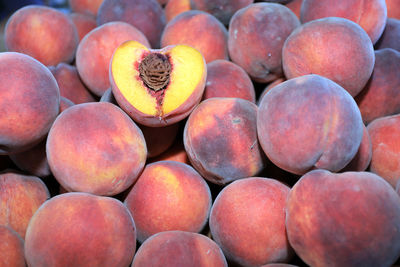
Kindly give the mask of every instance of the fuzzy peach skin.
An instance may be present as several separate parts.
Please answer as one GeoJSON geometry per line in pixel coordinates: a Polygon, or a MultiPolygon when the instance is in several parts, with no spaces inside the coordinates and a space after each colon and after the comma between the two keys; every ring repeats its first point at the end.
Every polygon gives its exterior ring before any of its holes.
{"type": "Polygon", "coordinates": [[[382,34],[386,24],[387,14],[387,9],[385,0],[369,0],[367,1],[361,0],[304,0],[301,7],[301,22],[304,23],[317,19],[328,17],[340,17],[348,19],[360,25],[367,33],[374,45],[382,34]]]}
{"type": "Polygon", "coordinates": [[[207,64],[207,75],[205,91],[203,95],[203,100],[213,97],[235,97],[244,99],[255,103],[256,95],[253,83],[247,73],[239,66],[231,61],[219,59],[211,62],[207,64]]]}
{"type": "Polygon", "coordinates": [[[369,123],[373,120],[377,118],[396,114],[400,113],[400,90],[399,92],[400,84],[400,51],[388,48],[375,50],[375,63],[372,75],[366,86],[355,98],[361,112],[362,117],[365,124],[369,123]]]}
{"type": "Polygon", "coordinates": [[[293,0],[288,3],[284,5],[293,11],[292,12],[300,19],[301,7],[303,0],[293,0]]]}
{"type": "Polygon", "coordinates": [[[78,13],[74,12],[69,14],[69,15],[77,30],[79,41],[81,41],[86,34],[92,30],[97,27],[96,17],[93,16],[88,14],[78,13]]]}
{"type": "Polygon", "coordinates": [[[400,179],[400,145],[399,141],[400,135],[400,114],[396,114],[396,115],[381,117],[374,120],[367,126],[367,129],[371,139],[372,145],[372,157],[370,167],[370,171],[382,177],[390,183],[394,188],[400,179]]]}
{"type": "Polygon", "coordinates": [[[34,215],[29,223],[25,241],[25,256],[28,266],[32,267],[41,266],[65,267],[70,266],[82,267],[91,266],[128,266],[132,261],[136,247],[136,231],[134,222],[131,215],[124,205],[118,200],[108,197],[96,196],[91,194],[74,192],[55,196],[43,204],[34,215]]]}
{"type": "Polygon", "coordinates": [[[286,212],[286,228],[289,241],[298,256],[309,266],[391,266],[400,256],[400,198],[396,192],[384,179],[370,172],[348,172],[337,174],[324,170],[314,170],[304,175],[294,186],[288,196],[286,212]]]}
{"type": "Polygon", "coordinates": [[[381,37],[378,41],[375,46],[376,49],[391,48],[396,50],[400,52],[400,41],[399,43],[400,35],[400,19],[388,18],[387,21],[385,29],[381,37]]]}
{"type": "Polygon", "coordinates": [[[167,23],[177,16],[178,15],[186,11],[192,10],[191,9],[191,7],[190,0],[169,0],[165,7],[164,7],[166,18],[167,23]]]}
{"type": "Polygon", "coordinates": [[[24,267],[26,266],[24,254],[24,242],[22,238],[14,230],[9,227],[0,224],[0,265],[5,267],[9,266],[16,267],[24,267]]]}
{"type": "Polygon", "coordinates": [[[345,167],[355,156],[362,140],[363,132],[363,124],[360,112],[355,101],[348,92],[337,84],[328,79],[318,75],[306,75],[301,77],[290,79],[272,88],[263,98],[259,106],[257,118],[257,129],[259,142],[268,158],[277,166],[292,173],[301,175],[313,168],[319,168],[338,171],[345,167]]]}
{"type": "Polygon", "coordinates": [[[124,203],[131,212],[137,228],[137,239],[141,243],[151,236],[159,232],[173,230],[179,230],[191,232],[200,232],[207,222],[211,206],[211,193],[209,187],[203,178],[190,166],[179,162],[171,161],[160,161],[147,165],[137,181],[125,199],[124,203]]]}
{"type": "Polygon", "coordinates": [[[77,104],[62,112],[55,121],[48,135],[46,146],[46,152],[49,165],[54,176],[61,185],[68,191],[78,191],[110,196],[115,195],[125,190],[135,182],[143,168],[146,160],[147,152],[145,141],[142,132],[130,118],[119,108],[112,104],[104,102],[77,104]]]}
{"type": "Polygon", "coordinates": [[[254,2],[254,0],[233,0],[229,1],[221,0],[215,0],[211,1],[207,0],[191,0],[191,9],[204,11],[214,16],[225,25],[229,25],[230,20],[234,13],[241,9],[246,7],[254,2]]]}
{"type": "Polygon", "coordinates": [[[191,114],[188,119],[185,126],[183,139],[186,152],[193,166],[204,178],[213,183],[224,185],[234,180],[257,175],[265,166],[265,157],[262,151],[257,138],[257,106],[252,102],[238,98],[221,98],[211,98],[201,102],[191,114]]]}
{"type": "Polygon", "coordinates": [[[26,54],[31,56],[38,60],[47,66],[56,65],[61,62],[71,62],[74,58],[79,39],[77,31],[72,21],[68,16],[57,9],[45,6],[30,5],[21,8],[12,14],[8,20],[5,29],[4,35],[7,51],[18,52],[26,54]]]}
{"type": "MultiPolygon", "coordinates": [[[[16,166],[21,170],[29,174],[42,178],[46,178],[52,175],[47,159],[46,153],[46,149],[47,135],[46,138],[38,144],[31,148],[27,150],[22,152],[9,155],[9,157],[16,166]]],[[[61,96],[60,101],[60,113],[66,109],[74,105],[71,101],[61,96]]]]}
{"type": "Polygon", "coordinates": [[[80,77],[89,90],[95,95],[100,96],[110,87],[109,74],[109,66],[112,55],[115,49],[124,42],[130,40],[135,40],[150,48],[150,45],[143,33],[133,26],[124,22],[117,21],[115,22],[110,22],[97,27],[88,33],[79,44],[76,53],[76,66],[80,77]]]}
{"type": "Polygon", "coordinates": [[[59,112],[60,100],[60,95],[59,88],[55,79],[51,73],[42,63],[27,55],[14,52],[4,52],[0,54],[0,119],[0,154],[8,154],[21,152],[32,147],[44,139],[59,112]]]}
{"type": "Polygon", "coordinates": [[[9,170],[0,174],[0,225],[8,226],[14,230],[24,239],[29,221],[41,204],[47,200],[50,196],[48,189],[39,177],[25,175],[9,170]]]}
{"type": "Polygon", "coordinates": [[[262,91],[258,98],[257,103],[258,107],[261,102],[263,97],[274,87],[279,84],[287,80],[283,78],[279,78],[274,81],[268,84],[262,91]]]}
{"type": "Polygon", "coordinates": [[[220,246],[228,260],[233,262],[241,266],[258,266],[269,263],[276,262],[288,262],[294,253],[287,240],[285,225],[285,214],[286,200],[290,190],[289,187],[273,179],[257,177],[249,177],[251,178],[240,179],[233,182],[223,188],[218,195],[213,204],[210,216],[209,224],[213,240],[220,246]]]}
{"type": "Polygon", "coordinates": [[[364,125],[363,130],[363,136],[361,142],[361,143],[357,152],[353,159],[347,164],[345,168],[340,171],[341,172],[352,171],[366,171],[369,166],[370,163],[372,158],[372,143],[367,129],[364,125]]]}
{"type": "Polygon", "coordinates": [[[287,79],[293,78],[308,74],[317,74],[325,77],[337,83],[349,92],[352,96],[356,96],[365,86],[372,73],[375,60],[373,45],[366,32],[357,24],[347,19],[336,17],[330,17],[311,21],[302,25],[292,32],[290,36],[286,39],[282,52],[282,63],[285,75],[287,79]]]}
{"type": "Polygon", "coordinates": [[[146,157],[151,158],[157,156],[166,151],[174,142],[177,137],[178,131],[180,127],[180,123],[176,123],[163,127],[149,127],[142,125],[138,125],[142,132],[144,136],[146,143],[148,152],[146,157]]]}
{"type": "Polygon", "coordinates": [[[192,47],[185,45],[174,45],[165,47],[161,49],[149,49],[143,45],[135,41],[127,41],[119,46],[115,51],[111,59],[109,72],[112,92],[119,106],[133,119],[140,124],[151,127],[162,127],[176,123],[186,118],[200,101],[204,91],[207,72],[205,61],[201,53],[192,47]]]}
{"type": "Polygon", "coordinates": [[[104,0],[68,0],[68,4],[72,11],[78,13],[87,14],[93,16],[97,16],[98,10],[103,1],[104,0]]]}
{"type": "Polygon", "coordinates": [[[228,266],[225,258],[219,246],[212,240],[205,236],[200,234],[182,231],[166,231],[154,235],[145,241],[138,250],[135,256],[131,267],[149,266],[156,267],[196,266],[197,267],[226,267],[228,266]]]}
{"type": "Polygon", "coordinates": [[[229,25],[229,30],[228,43],[229,55],[232,61],[240,66],[256,81],[264,83],[273,81],[283,76],[282,63],[282,48],[285,41],[292,31],[300,25],[299,20],[291,10],[283,5],[274,3],[254,3],[236,12],[232,18],[229,25]]]}
{"type": "Polygon", "coordinates": [[[89,102],[93,102],[97,101],[84,85],[80,78],[76,67],[65,63],[61,63],[56,66],[48,67],[54,76],[57,81],[60,91],[60,95],[70,100],[74,103],[77,104],[89,102]]]}
{"type": "Polygon", "coordinates": [[[387,12],[388,18],[391,18],[400,19],[400,6],[398,0],[385,0],[387,8],[387,12]]]}
{"type": "Polygon", "coordinates": [[[162,33],[161,40],[161,48],[169,45],[184,44],[195,48],[202,53],[207,63],[217,59],[228,59],[228,51],[227,46],[228,32],[224,25],[216,18],[210,14],[203,11],[193,10],[183,12],[167,23],[162,33]]]}
{"type": "Polygon", "coordinates": [[[97,24],[101,25],[108,22],[115,21],[123,21],[132,25],[143,33],[150,43],[152,48],[155,49],[160,48],[160,38],[166,23],[165,11],[157,1],[158,0],[104,0],[99,9],[97,17],[97,24]]]}

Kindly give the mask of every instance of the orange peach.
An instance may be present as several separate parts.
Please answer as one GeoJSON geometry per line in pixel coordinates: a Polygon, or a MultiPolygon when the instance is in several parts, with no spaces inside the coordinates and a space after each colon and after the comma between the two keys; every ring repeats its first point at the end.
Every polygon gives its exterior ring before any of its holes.
{"type": "Polygon", "coordinates": [[[375,45],[376,49],[391,48],[396,50],[400,52],[400,41],[399,43],[400,35],[400,19],[388,18],[387,21],[385,29],[381,37],[375,45]]]}
{"type": "Polygon", "coordinates": [[[21,152],[32,147],[44,139],[59,112],[60,100],[59,88],[55,79],[51,73],[42,63],[27,55],[14,52],[4,52],[0,54],[0,117],[0,154],[8,154],[21,152]]]}
{"type": "Polygon", "coordinates": [[[113,54],[110,64],[110,77],[112,92],[120,107],[126,112],[138,123],[147,126],[154,127],[158,127],[170,125],[180,121],[187,117],[194,108],[200,101],[204,90],[207,70],[205,62],[201,53],[195,49],[186,45],[178,45],[168,46],[161,49],[150,49],[136,41],[127,41],[118,47],[113,54]]]}
{"type": "Polygon", "coordinates": [[[355,98],[361,113],[364,123],[367,124],[377,118],[400,113],[400,93],[398,89],[400,86],[400,52],[389,48],[375,50],[375,61],[373,73],[369,81],[365,87],[355,98]]]}
{"type": "Polygon", "coordinates": [[[25,240],[25,255],[28,266],[52,266],[56,267],[69,266],[79,267],[94,266],[129,266],[134,256],[136,245],[136,234],[135,225],[131,215],[122,202],[113,198],[98,196],[86,193],[67,193],[53,197],[44,203],[34,215],[29,223],[25,240]]]}
{"type": "Polygon", "coordinates": [[[94,29],[87,34],[78,45],[76,56],[76,66],[80,77],[84,83],[93,94],[100,96],[110,87],[109,72],[109,64],[114,50],[122,43],[129,40],[135,40],[150,48],[150,45],[143,33],[133,26],[124,22],[109,22],[94,29]]]}
{"type": "Polygon", "coordinates": [[[48,67],[54,76],[57,81],[60,91],[60,95],[72,101],[73,103],[78,104],[88,102],[95,102],[95,99],[87,89],[84,85],[80,78],[76,67],[65,63],[61,63],[56,66],[48,67]]]}
{"type": "Polygon", "coordinates": [[[164,47],[169,45],[184,44],[192,47],[200,51],[203,55],[207,63],[217,59],[228,59],[228,53],[227,44],[228,32],[224,25],[216,18],[210,14],[203,11],[193,10],[183,12],[167,23],[162,33],[161,40],[161,46],[164,47]]]}
{"type": "Polygon", "coordinates": [[[314,20],[327,17],[339,17],[348,19],[360,25],[367,33],[374,45],[381,36],[386,24],[387,14],[387,9],[385,0],[370,0],[365,2],[364,0],[303,0],[301,8],[301,22],[304,23],[314,20]]]}
{"type": "Polygon", "coordinates": [[[242,67],[255,81],[264,83],[273,81],[283,76],[282,65],[282,48],[285,41],[292,31],[300,25],[299,20],[291,10],[283,5],[274,3],[254,3],[236,12],[230,21],[228,43],[229,55],[233,62],[242,67]]]}
{"type": "Polygon", "coordinates": [[[388,18],[391,18],[400,19],[400,6],[398,2],[398,0],[385,0],[387,7],[387,14],[388,18]]]}
{"type": "Polygon", "coordinates": [[[301,7],[303,0],[293,0],[288,3],[286,5],[285,3],[286,7],[287,7],[292,10],[292,11],[300,20],[301,7]]]}
{"type": "Polygon", "coordinates": [[[160,37],[166,23],[166,19],[164,10],[156,0],[104,0],[99,10],[97,17],[97,21],[98,25],[113,21],[123,21],[132,25],[142,32],[146,37],[150,43],[152,48],[156,49],[160,47],[160,37]]]}
{"type": "Polygon", "coordinates": [[[203,95],[203,100],[213,97],[235,97],[244,99],[255,103],[255,90],[252,82],[250,78],[246,72],[239,66],[232,62],[225,60],[220,59],[211,62],[207,64],[207,75],[205,91],[203,95]]]}
{"type": "Polygon", "coordinates": [[[22,238],[12,229],[4,225],[0,225],[0,266],[7,267],[7,266],[18,267],[24,267],[26,266],[24,254],[24,242],[22,238]]]}
{"type": "Polygon", "coordinates": [[[366,32],[357,24],[347,19],[336,17],[330,17],[311,21],[302,25],[292,32],[285,42],[282,52],[282,62],[285,75],[287,79],[293,78],[308,74],[317,74],[332,80],[344,88],[353,96],[357,95],[364,87],[368,81],[372,73],[375,60],[374,49],[371,41],[366,32]]]}
{"type": "Polygon", "coordinates": [[[169,0],[164,9],[165,9],[166,21],[168,22],[170,21],[178,15],[186,11],[192,10],[191,9],[191,7],[190,0],[169,0]]]}
{"type": "Polygon", "coordinates": [[[381,117],[374,120],[367,126],[367,129],[371,139],[372,147],[372,157],[370,167],[370,171],[382,177],[390,183],[394,188],[400,179],[400,144],[398,141],[400,137],[400,114],[396,114],[396,115],[381,117]]]}
{"type": "Polygon", "coordinates": [[[206,236],[195,233],[180,231],[166,231],[154,235],[145,241],[138,250],[135,256],[131,267],[149,266],[156,267],[196,266],[197,267],[228,267],[227,263],[223,253],[217,244],[206,236]]]}
{"type": "Polygon", "coordinates": [[[5,29],[5,43],[8,51],[24,53],[33,57],[42,63],[47,66],[56,65],[62,62],[71,62],[74,58],[79,39],[77,31],[70,17],[55,8],[44,6],[30,5],[21,8],[14,13],[7,22],[5,29]]]}
{"type": "Polygon", "coordinates": [[[178,138],[175,142],[171,147],[161,154],[155,157],[149,159],[149,163],[151,163],[159,161],[176,161],[190,165],[190,161],[185,150],[182,140],[178,138]]]}
{"type": "Polygon", "coordinates": [[[160,161],[147,165],[137,181],[125,199],[124,203],[131,212],[137,228],[137,239],[141,243],[151,236],[159,232],[173,230],[177,230],[193,232],[200,232],[207,222],[211,205],[211,195],[209,187],[203,178],[190,166],[179,162],[171,161],[160,161]]]}
{"type": "Polygon", "coordinates": [[[286,200],[290,190],[289,187],[273,179],[257,177],[249,177],[251,178],[239,179],[224,187],[215,200],[211,209],[209,225],[213,239],[221,248],[227,259],[241,266],[258,266],[269,263],[278,262],[285,262],[289,261],[293,253],[287,239],[285,225],[285,214],[286,200]]]}
{"type": "Polygon", "coordinates": [[[4,225],[8,226],[14,230],[23,238],[25,238],[26,230],[29,222],[31,218],[37,210],[50,196],[49,192],[45,184],[37,177],[20,174],[12,170],[8,170],[0,174],[0,225],[4,225]]]}
{"type": "Polygon", "coordinates": [[[327,169],[333,171],[338,171],[345,167],[355,156],[362,140],[363,132],[363,124],[360,112],[356,103],[349,93],[340,86],[327,78],[317,75],[306,75],[301,77],[290,79],[274,87],[263,97],[258,109],[257,124],[258,139],[267,157],[277,166],[292,173],[301,175],[313,168],[327,169]]]}
{"type": "Polygon", "coordinates": [[[79,41],[81,41],[86,34],[92,30],[97,27],[96,17],[86,14],[74,12],[70,14],[70,17],[76,28],[78,33],[79,41]]]}
{"type": "Polygon", "coordinates": [[[370,172],[348,172],[337,174],[324,170],[315,170],[306,174],[294,185],[288,196],[286,212],[286,228],[289,241],[298,256],[309,266],[392,266],[400,255],[400,198],[394,189],[380,177],[370,172]]]}
{"type": "Polygon", "coordinates": [[[73,12],[86,14],[94,16],[96,16],[101,5],[103,1],[104,0],[68,0],[69,7],[70,7],[73,12]]]}
{"type": "Polygon", "coordinates": [[[215,0],[211,1],[207,0],[191,0],[191,9],[204,11],[214,16],[225,25],[229,25],[230,20],[234,13],[241,9],[246,7],[254,2],[254,0],[233,0],[229,1],[221,0],[215,0]]]}
{"type": "Polygon", "coordinates": [[[122,192],[135,182],[143,168],[145,163],[147,152],[145,141],[142,132],[130,118],[119,108],[112,104],[104,102],[77,104],[65,110],[58,116],[49,133],[46,145],[46,152],[49,165],[54,176],[61,185],[69,191],[79,191],[110,196],[122,192]]]}
{"type": "Polygon", "coordinates": [[[221,98],[217,97],[202,101],[190,115],[185,126],[183,138],[185,149],[191,162],[194,167],[204,178],[213,183],[224,185],[234,180],[257,175],[264,167],[265,159],[257,138],[256,120],[258,107],[253,102],[238,98],[221,98]]]}

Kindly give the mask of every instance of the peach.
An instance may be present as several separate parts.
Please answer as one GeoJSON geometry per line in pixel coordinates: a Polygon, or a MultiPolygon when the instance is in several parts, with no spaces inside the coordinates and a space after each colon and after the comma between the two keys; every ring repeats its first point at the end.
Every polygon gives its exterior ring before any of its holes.
{"type": "Polygon", "coordinates": [[[15,52],[4,52],[0,54],[0,117],[0,154],[8,154],[21,152],[32,147],[44,139],[51,126],[58,114],[59,110],[60,95],[58,86],[54,77],[51,73],[42,63],[27,55],[15,52]]]}
{"type": "Polygon", "coordinates": [[[0,265],[5,267],[9,266],[18,267],[25,267],[26,265],[24,255],[24,242],[22,238],[12,229],[4,225],[0,225],[0,265]]]}
{"type": "Polygon", "coordinates": [[[337,83],[345,89],[353,96],[357,95],[365,86],[372,73],[375,60],[374,52],[372,43],[367,34],[359,25],[347,19],[336,17],[330,17],[311,21],[302,25],[292,32],[285,42],[282,52],[282,62],[285,76],[289,79],[308,74],[317,74],[325,77],[337,83]]]}
{"type": "Polygon", "coordinates": [[[5,43],[8,51],[23,53],[33,57],[42,63],[47,66],[56,65],[61,62],[70,62],[74,59],[75,53],[79,40],[77,31],[70,17],[55,8],[44,6],[29,5],[21,8],[14,13],[8,20],[5,29],[5,43]]]}
{"type": "Polygon", "coordinates": [[[177,138],[170,148],[169,148],[164,152],[156,157],[150,158],[148,162],[151,163],[159,161],[176,161],[190,165],[190,161],[185,150],[183,143],[181,139],[182,138],[177,138]]]}
{"type": "Polygon", "coordinates": [[[110,86],[109,73],[109,64],[114,50],[122,43],[129,40],[136,40],[149,48],[150,45],[143,33],[133,26],[124,22],[109,22],[94,29],[87,34],[78,45],[76,56],[76,66],[80,77],[90,91],[97,96],[101,96],[110,86]]]}
{"type": "Polygon", "coordinates": [[[104,0],[68,0],[68,3],[70,8],[73,12],[86,14],[94,16],[96,16],[101,5],[103,1],[104,0]]]}
{"type": "Polygon", "coordinates": [[[101,97],[99,101],[100,102],[108,102],[113,104],[118,105],[118,104],[115,99],[114,95],[113,95],[111,87],[108,89],[107,89],[101,97]]]}
{"type": "Polygon", "coordinates": [[[135,225],[131,215],[124,205],[120,201],[110,197],[97,196],[86,193],[66,193],[54,197],[43,203],[34,215],[29,223],[25,240],[25,255],[28,266],[52,266],[56,267],[67,266],[81,267],[86,266],[129,266],[133,258],[136,246],[136,234],[135,225]]]}
{"type": "Polygon", "coordinates": [[[211,62],[207,64],[207,75],[205,91],[203,95],[203,99],[207,99],[213,97],[235,97],[244,99],[255,103],[255,90],[252,82],[250,78],[246,72],[239,66],[232,62],[225,60],[220,59],[211,62]]]}
{"type": "Polygon", "coordinates": [[[76,28],[78,33],[79,41],[81,41],[86,34],[98,26],[95,17],[91,15],[80,13],[76,13],[74,12],[70,14],[70,17],[76,28]]]}
{"type": "Polygon", "coordinates": [[[309,266],[391,266],[400,256],[400,205],[400,198],[392,187],[380,177],[372,173],[366,172],[348,172],[337,174],[324,170],[314,170],[304,175],[294,186],[288,196],[286,214],[286,224],[288,239],[298,256],[309,266]]]}
{"type": "Polygon", "coordinates": [[[76,67],[65,63],[61,63],[56,66],[53,66],[49,68],[52,73],[57,81],[60,91],[60,95],[72,101],[73,103],[78,104],[88,102],[95,102],[96,100],[87,89],[84,85],[80,78],[76,67]]]}
{"type": "Polygon", "coordinates": [[[41,204],[47,200],[50,196],[49,192],[45,184],[37,177],[20,174],[11,170],[7,170],[0,174],[0,225],[4,225],[8,226],[14,230],[24,239],[25,237],[27,227],[30,220],[41,204]]]}
{"type": "Polygon", "coordinates": [[[266,86],[263,90],[258,98],[257,103],[258,107],[261,102],[263,97],[274,87],[279,84],[285,81],[285,79],[283,78],[279,78],[274,81],[273,81],[266,86]]]}
{"type": "Polygon", "coordinates": [[[314,20],[327,17],[339,17],[351,20],[361,26],[366,32],[370,38],[374,45],[381,36],[386,24],[387,14],[387,9],[385,0],[370,0],[365,2],[364,0],[303,0],[301,8],[301,22],[304,23],[314,20]]]}
{"type": "Polygon", "coordinates": [[[400,52],[400,41],[399,43],[400,35],[400,19],[388,18],[387,21],[385,29],[381,37],[376,44],[376,49],[391,48],[396,50],[400,52]]]}
{"type": "Polygon", "coordinates": [[[70,100],[66,98],[61,96],[60,99],[60,113],[66,109],[76,104],[70,100]]]}
{"type": "Polygon", "coordinates": [[[236,12],[232,18],[229,25],[229,30],[228,43],[229,55],[233,62],[241,66],[256,82],[267,83],[283,76],[282,65],[282,48],[286,39],[292,31],[300,25],[299,19],[295,15],[290,9],[280,4],[272,3],[254,3],[236,12]]]}
{"type": "Polygon", "coordinates": [[[119,105],[126,113],[137,122],[143,125],[153,127],[158,127],[170,125],[180,121],[187,117],[194,108],[200,101],[204,90],[207,72],[204,58],[200,52],[190,46],[184,45],[174,45],[165,47],[161,49],[149,49],[143,45],[135,41],[127,41],[118,47],[113,54],[110,64],[110,79],[113,94],[119,105]]]}
{"type": "Polygon", "coordinates": [[[386,1],[387,10],[387,14],[388,18],[391,18],[400,19],[400,6],[398,2],[398,0],[386,0],[385,3],[386,1]]]}
{"type": "Polygon", "coordinates": [[[113,21],[124,21],[134,26],[144,34],[150,43],[152,48],[156,49],[160,47],[160,37],[166,23],[166,19],[164,10],[156,0],[104,0],[99,9],[97,20],[98,25],[113,21]]]}
{"type": "Polygon", "coordinates": [[[192,47],[200,51],[204,57],[207,63],[217,59],[228,59],[228,53],[227,44],[228,32],[224,25],[216,18],[210,14],[203,11],[193,10],[183,12],[167,23],[162,33],[161,40],[161,46],[164,47],[169,45],[184,44],[192,47]]]}
{"type": "Polygon", "coordinates": [[[106,102],[96,102],[79,104],[71,107],[62,112],[57,118],[49,132],[46,145],[46,152],[49,165],[54,176],[61,185],[68,191],[78,191],[110,196],[118,194],[126,189],[135,182],[143,168],[145,163],[147,152],[145,141],[142,132],[136,125],[121,109],[114,105],[106,102]]]}
{"type": "Polygon", "coordinates": [[[375,63],[372,75],[369,81],[365,87],[355,98],[361,112],[362,117],[365,124],[369,123],[374,119],[395,114],[400,113],[400,93],[398,89],[400,86],[400,52],[389,48],[378,50],[375,51],[375,63]]]}
{"type": "Polygon", "coordinates": [[[288,3],[284,5],[287,5],[285,6],[292,10],[293,13],[300,19],[301,8],[303,0],[293,0],[288,3]]]}
{"type": "Polygon", "coordinates": [[[203,178],[190,166],[179,162],[171,161],[160,161],[147,165],[137,181],[125,199],[124,203],[131,212],[137,228],[137,239],[141,243],[151,236],[159,232],[173,230],[178,230],[192,232],[200,232],[207,222],[211,205],[211,195],[209,187],[203,178]]]}
{"type": "Polygon", "coordinates": [[[232,261],[242,266],[258,266],[269,263],[278,262],[285,262],[289,261],[293,253],[287,239],[285,225],[285,212],[286,200],[290,190],[289,187],[273,179],[257,177],[248,178],[237,180],[224,187],[215,200],[211,209],[209,225],[213,239],[221,248],[228,261],[232,261]]]}
{"type": "Polygon", "coordinates": [[[150,127],[142,125],[138,125],[142,132],[144,136],[147,147],[147,157],[150,158],[157,156],[166,151],[174,142],[177,136],[180,125],[179,123],[175,123],[164,127],[150,127]]]}
{"type": "Polygon", "coordinates": [[[355,156],[362,140],[363,132],[363,124],[360,112],[355,101],[347,91],[337,84],[326,78],[318,75],[306,75],[301,77],[290,79],[272,88],[263,98],[258,109],[257,124],[257,129],[259,141],[267,157],[277,166],[292,173],[301,175],[313,168],[327,169],[333,171],[338,171],[345,167],[355,156]]]}
{"type": "Polygon", "coordinates": [[[138,250],[133,260],[132,267],[146,266],[161,267],[189,266],[208,267],[228,267],[227,263],[223,253],[217,244],[206,236],[195,233],[180,231],[166,231],[154,235],[145,241],[138,250]]]}
{"type": "Polygon", "coordinates": [[[218,97],[205,100],[199,104],[189,117],[185,125],[183,138],[185,149],[191,162],[194,167],[204,178],[213,183],[223,185],[240,178],[254,176],[264,169],[265,157],[259,145],[256,127],[257,106],[253,102],[238,98],[220,98],[218,97]]]}
{"type": "Polygon", "coordinates": [[[382,177],[390,183],[394,188],[400,179],[400,144],[398,141],[400,137],[400,113],[395,115],[382,117],[374,120],[367,126],[367,129],[371,139],[372,147],[372,157],[370,167],[370,171],[382,177]]]}
{"type": "Polygon", "coordinates": [[[345,168],[341,170],[341,172],[352,171],[366,171],[371,161],[372,155],[372,143],[367,129],[364,125],[363,130],[363,136],[361,142],[361,143],[357,152],[353,159],[347,164],[345,168]]]}
{"type": "Polygon", "coordinates": [[[190,0],[169,0],[164,9],[165,10],[166,20],[168,22],[170,21],[178,15],[186,11],[192,10],[191,9],[191,5],[190,0]]]}
{"type": "Polygon", "coordinates": [[[225,25],[228,25],[232,16],[240,9],[244,8],[254,2],[254,0],[233,0],[229,1],[221,0],[216,0],[212,1],[206,0],[191,0],[191,9],[204,11],[214,16],[225,25]]]}

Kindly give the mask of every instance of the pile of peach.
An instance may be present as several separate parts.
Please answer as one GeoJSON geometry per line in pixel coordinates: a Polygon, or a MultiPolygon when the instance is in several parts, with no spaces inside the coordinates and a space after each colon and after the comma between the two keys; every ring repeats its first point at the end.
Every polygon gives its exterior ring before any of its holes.
{"type": "Polygon", "coordinates": [[[399,0],[289,0],[264,1],[242,0],[70,0],[68,13],[48,6],[26,6],[14,12],[8,19],[4,35],[7,51],[0,54],[0,266],[58,267],[116,266],[318,266],[392,266],[400,261],[400,7],[399,0]]]}

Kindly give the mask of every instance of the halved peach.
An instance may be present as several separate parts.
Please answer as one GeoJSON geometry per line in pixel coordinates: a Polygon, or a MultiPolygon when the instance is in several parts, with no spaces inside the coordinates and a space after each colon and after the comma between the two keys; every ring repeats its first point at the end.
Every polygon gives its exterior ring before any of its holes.
{"type": "Polygon", "coordinates": [[[141,124],[152,127],[157,127],[169,125],[177,122],[187,117],[194,108],[200,101],[204,91],[207,71],[204,58],[198,50],[186,45],[175,45],[167,46],[161,49],[150,49],[138,42],[134,41],[127,41],[120,45],[115,51],[110,63],[110,79],[112,90],[116,100],[121,108],[130,115],[132,119],[141,124]]]}

